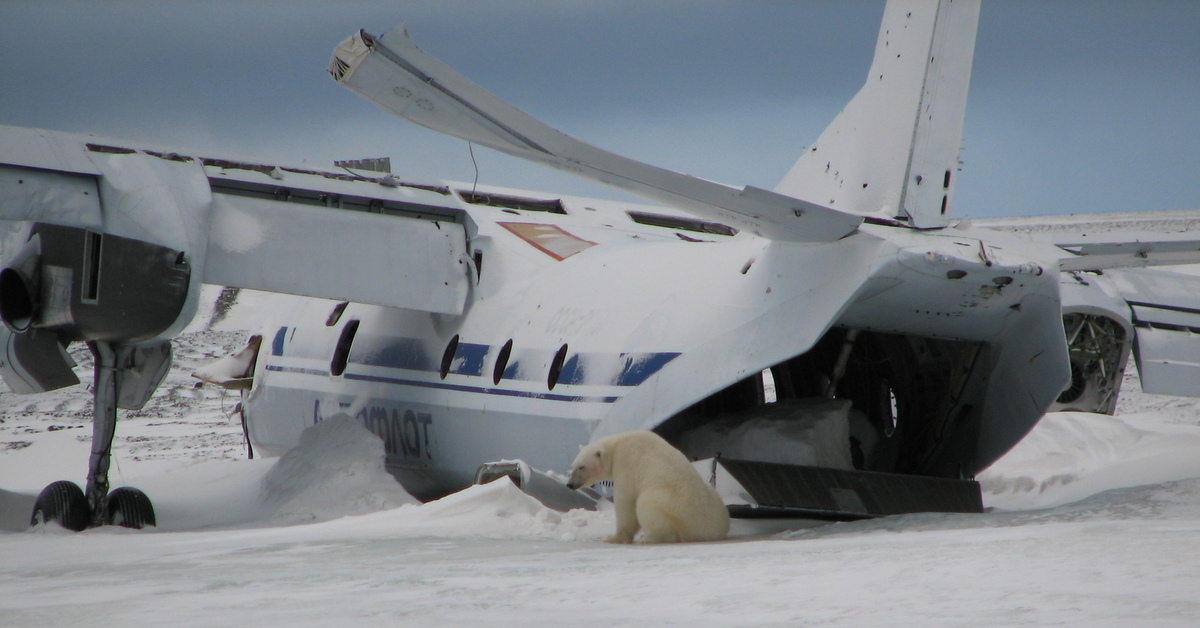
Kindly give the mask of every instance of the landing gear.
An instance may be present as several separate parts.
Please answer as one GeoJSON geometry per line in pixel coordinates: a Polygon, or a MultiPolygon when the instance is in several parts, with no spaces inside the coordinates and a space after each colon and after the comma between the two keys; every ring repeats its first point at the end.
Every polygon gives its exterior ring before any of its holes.
{"type": "Polygon", "coordinates": [[[108,495],[105,520],[106,524],[136,529],[141,529],[147,525],[152,526],[156,525],[155,513],[148,497],[140,490],[130,487],[121,487],[114,490],[108,495]]]}
{"type": "MultiPolygon", "coordinates": [[[[80,531],[92,527],[95,514],[81,488],[72,481],[58,481],[47,486],[39,495],[36,501],[30,523],[32,527],[54,522],[69,530],[80,531]]],[[[131,487],[120,487],[107,494],[101,514],[103,525],[114,525],[136,529],[156,525],[156,517],[150,500],[142,491],[131,487]]]]}
{"type": "Polygon", "coordinates": [[[114,525],[140,529],[146,525],[156,525],[154,512],[149,498],[140,490],[123,486],[109,493],[109,468],[122,382],[127,370],[134,369],[133,359],[138,353],[135,345],[121,342],[96,341],[87,343],[95,358],[93,397],[93,435],[86,490],[82,490],[74,483],[67,481],[55,482],[44,489],[37,499],[30,525],[56,521],[69,530],[80,531],[86,528],[114,525]]]}
{"type": "Polygon", "coordinates": [[[88,527],[91,520],[91,512],[83,492],[73,481],[58,481],[49,485],[38,495],[29,525],[36,526],[55,521],[65,528],[74,531],[81,531],[88,527]]]}

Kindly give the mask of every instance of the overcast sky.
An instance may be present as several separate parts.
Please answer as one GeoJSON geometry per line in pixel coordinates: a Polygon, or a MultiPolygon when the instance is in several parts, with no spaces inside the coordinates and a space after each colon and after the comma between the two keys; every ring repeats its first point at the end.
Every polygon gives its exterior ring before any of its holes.
{"type": "MultiPolygon", "coordinates": [[[[0,123],[87,132],[179,150],[327,167],[336,159],[390,156],[399,176],[471,180],[475,175],[465,142],[435,134],[389,115],[335,84],[325,72],[333,46],[360,28],[378,36],[404,21],[418,45],[514,105],[577,138],[642,161],[729,184],[772,188],[865,80],[884,2],[765,2],[437,1],[53,2],[0,0],[0,123]]],[[[980,21],[956,202],[958,215],[983,216],[1200,208],[1200,1],[985,0],[980,21]]],[[[477,147],[481,183],[621,198],[592,184],[477,147]]]]}

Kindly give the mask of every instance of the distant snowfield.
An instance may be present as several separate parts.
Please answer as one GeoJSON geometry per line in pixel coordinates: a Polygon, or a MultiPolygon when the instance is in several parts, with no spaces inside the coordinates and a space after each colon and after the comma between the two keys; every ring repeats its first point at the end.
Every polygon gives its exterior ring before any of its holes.
{"type": "MultiPolygon", "coordinates": [[[[421,506],[382,470],[379,441],[353,422],[328,421],[283,459],[246,459],[239,423],[229,417],[238,398],[207,386],[196,388],[191,370],[241,347],[256,306],[248,294],[232,316],[206,330],[200,323],[176,342],[176,367],[146,410],[122,414],[114,447],[113,486],[136,485],[153,498],[160,526],[141,532],[109,527],[75,534],[52,527],[26,530],[33,496],[51,480],[84,478],[91,434],[86,387],[29,398],[0,392],[0,625],[257,625],[520,626],[607,625],[784,626],[827,624],[855,626],[981,625],[1200,626],[1200,401],[1142,395],[1129,374],[1116,417],[1063,412],[1046,416],[1030,436],[980,477],[989,511],[980,515],[924,514],[786,530],[737,521],[730,541],[670,546],[612,546],[600,542],[614,527],[613,511],[557,513],[543,507],[503,479],[421,506]]],[[[85,351],[75,353],[85,374],[91,371],[85,351]]]]}

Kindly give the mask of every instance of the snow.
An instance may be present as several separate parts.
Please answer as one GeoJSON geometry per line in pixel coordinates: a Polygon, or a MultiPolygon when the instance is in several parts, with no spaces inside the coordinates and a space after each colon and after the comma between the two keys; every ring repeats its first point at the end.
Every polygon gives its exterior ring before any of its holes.
{"type": "MultiPolygon", "coordinates": [[[[121,416],[114,450],[113,485],[138,485],[154,500],[160,526],[142,531],[108,527],[73,534],[54,527],[26,530],[33,495],[52,480],[83,479],[90,439],[86,386],[30,398],[2,392],[0,416],[0,616],[5,627],[81,623],[94,626],[327,625],[618,625],[777,626],[1007,625],[1190,626],[1200,621],[1200,401],[1142,395],[1130,368],[1116,416],[1049,414],[1021,444],[980,477],[989,511],[983,514],[921,514],[787,530],[737,520],[732,537],[724,542],[665,546],[613,546],[599,541],[614,528],[613,510],[554,512],[522,493],[506,478],[421,506],[380,470],[381,444],[353,421],[330,418],[307,433],[301,446],[282,459],[246,459],[240,425],[232,412],[238,397],[210,386],[196,388],[190,370],[242,348],[258,296],[248,294],[210,330],[213,307],[175,343],[177,366],[146,409],[121,416]]],[[[75,352],[83,373],[90,372],[90,356],[75,352]]]]}

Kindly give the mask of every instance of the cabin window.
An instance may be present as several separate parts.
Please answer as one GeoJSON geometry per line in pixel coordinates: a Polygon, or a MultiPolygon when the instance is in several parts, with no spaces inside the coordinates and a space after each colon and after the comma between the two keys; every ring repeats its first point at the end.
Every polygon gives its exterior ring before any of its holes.
{"type": "Polygon", "coordinates": [[[457,352],[460,337],[457,333],[451,339],[447,345],[442,358],[440,366],[440,376],[443,380],[447,377],[457,352]]]}
{"type": "Polygon", "coordinates": [[[348,364],[348,359],[353,341],[359,326],[359,320],[350,320],[343,329],[338,341],[331,363],[331,375],[336,376],[342,376],[344,373],[348,364]]]}
{"type": "Polygon", "coordinates": [[[336,326],[349,303],[348,301],[343,301],[335,305],[326,322],[326,326],[336,326]]]}
{"type": "Polygon", "coordinates": [[[549,369],[548,380],[548,389],[553,390],[557,383],[562,371],[566,358],[568,350],[568,344],[563,344],[555,355],[549,369]]]}
{"type": "Polygon", "coordinates": [[[494,366],[493,375],[494,383],[498,385],[502,379],[508,364],[512,349],[513,342],[510,338],[502,347],[498,355],[494,366]]]}

